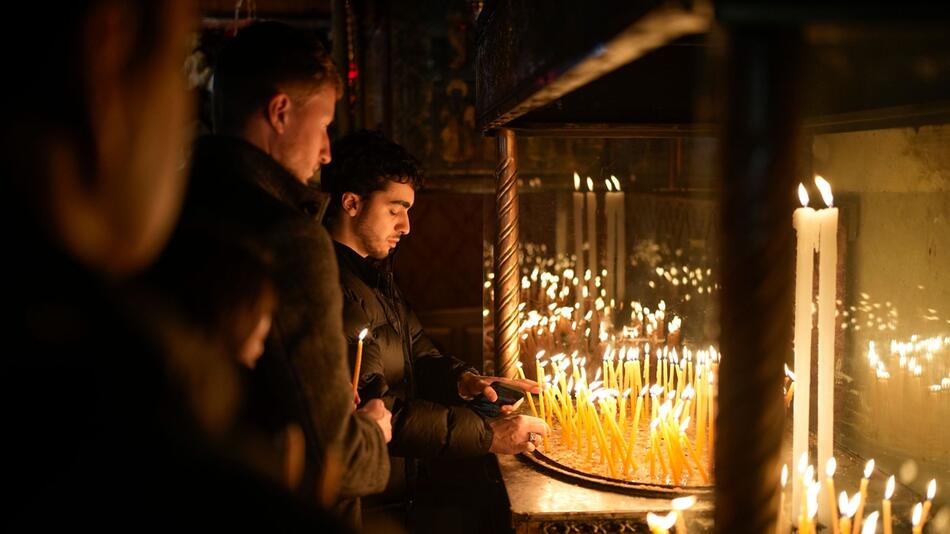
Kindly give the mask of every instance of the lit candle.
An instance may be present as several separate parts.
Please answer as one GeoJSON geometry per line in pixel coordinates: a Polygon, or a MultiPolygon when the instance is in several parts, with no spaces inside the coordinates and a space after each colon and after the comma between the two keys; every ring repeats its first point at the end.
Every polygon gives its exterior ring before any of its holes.
{"type": "Polygon", "coordinates": [[[360,333],[358,337],[357,349],[352,382],[352,391],[355,399],[356,398],[361,367],[362,352],[363,348],[363,341],[369,330],[365,327],[360,333]]]}
{"type": "Polygon", "coordinates": [[[921,522],[921,530],[926,523],[929,517],[929,513],[932,505],[932,501],[935,496],[936,492],[936,482],[934,478],[928,483],[927,499],[924,504],[923,507],[921,522]]]}
{"type": "Polygon", "coordinates": [[[615,208],[615,218],[617,226],[616,249],[615,293],[617,302],[620,303],[625,300],[625,273],[626,267],[625,206],[625,194],[621,191],[620,182],[615,176],[611,176],[617,196],[617,204],[615,208]]]}
{"type": "MultiPolygon", "coordinates": [[[[585,271],[583,223],[584,193],[580,192],[580,176],[575,172],[574,179],[575,192],[572,194],[573,208],[574,251],[576,256],[575,262],[575,272],[578,276],[583,277],[585,271]]],[[[583,315],[585,310],[583,299],[578,298],[579,310],[580,315],[583,315]]]]}
{"type": "Polygon", "coordinates": [[[697,498],[694,496],[688,496],[671,500],[671,507],[676,514],[676,519],[675,523],[676,527],[676,534],[687,534],[687,529],[683,512],[695,505],[697,498]]]}
{"type": "Polygon", "coordinates": [[[839,506],[843,514],[841,518],[840,526],[842,534],[852,534],[852,521],[855,515],[860,502],[860,493],[853,494],[849,500],[846,493],[847,492],[842,492],[839,501],[839,506]]]}
{"type": "MultiPolygon", "coordinates": [[[[833,455],[834,385],[835,380],[834,373],[835,360],[834,347],[836,330],[835,325],[835,314],[837,279],[837,243],[838,209],[833,206],[833,198],[830,186],[821,176],[815,176],[815,182],[827,207],[816,211],[820,227],[819,234],[819,279],[818,302],[818,413],[817,435],[818,461],[825,462],[833,455]]],[[[860,524],[860,515],[856,521],[856,526],[860,524]]],[[[801,376],[796,367],[796,375],[801,376]]]]}
{"type": "Polygon", "coordinates": [[[597,248],[598,235],[596,226],[597,204],[597,199],[593,187],[593,182],[591,178],[587,177],[588,194],[586,193],[587,236],[589,250],[587,267],[596,277],[599,272],[599,260],[597,248]]]}
{"type": "MultiPolygon", "coordinates": [[[[796,254],[794,327],[794,360],[797,390],[794,400],[793,425],[793,459],[807,454],[808,446],[811,363],[813,272],[814,254],[818,244],[818,221],[812,208],[808,207],[808,196],[804,186],[800,183],[798,192],[802,207],[795,210],[793,214],[793,226],[797,233],[796,254]]],[[[802,507],[802,496],[803,488],[799,477],[793,477],[792,509],[797,510],[802,507]]]]}
{"type": "Polygon", "coordinates": [[[860,529],[863,518],[863,512],[864,506],[867,496],[867,491],[869,480],[869,478],[873,472],[875,463],[873,459],[871,459],[866,464],[860,485],[858,505],[854,521],[853,530],[856,534],[860,532],[860,529]]]}
{"type": "Polygon", "coordinates": [[[892,474],[888,479],[882,504],[883,514],[883,523],[884,534],[892,534],[891,503],[891,499],[893,495],[895,487],[895,478],[892,474]]]}
{"type": "Polygon", "coordinates": [[[669,529],[672,528],[676,521],[677,514],[675,511],[663,516],[657,515],[651,512],[647,514],[647,524],[652,534],[669,534],[669,529]]]}
{"type": "Polygon", "coordinates": [[[862,529],[860,534],[875,534],[879,514],[877,511],[870,513],[862,529]]]}
{"type": "Polygon", "coordinates": [[[836,468],[836,461],[834,457],[828,459],[826,466],[826,490],[828,495],[829,507],[831,514],[831,519],[832,529],[834,534],[839,534],[840,528],[838,514],[835,504],[835,499],[836,497],[833,478],[836,468]]]}
{"type": "MultiPolygon", "coordinates": [[[[533,395],[529,392],[525,392],[524,395],[528,400],[532,416],[537,417],[538,415],[533,399],[533,395]]],[[[519,378],[523,380],[527,380],[526,379],[521,361],[517,361],[516,365],[519,378]]]]}
{"type": "Polygon", "coordinates": [[[789,531],[788,526],[788,522],[785,516],[785,492],[788,476],[788,468],[787,464],[783,464],[781,475],[780,503],[778,510],[778,517],[776,525],[776,534],[785,534],[789,531]]]}
{"type": "Polygon", "coordinates": [[[912,526],[913,524],[912,533],[915,534],[921,534],[922,528],[921,518],[922,514],[922,504],[918,502],[913,508],[912,519],[912,526]]]}
{"type": "Polygon", "coordinates": [[[616,299],[614,270],[616,262],[616,237],[617,233],[616,210],[616,196],[618,193],[613,193],[613,184],[608,178],[605,182],[607,191],[605,194],[605,201],[604,205],[606,221],[606,231],[605,262],[607,273],[605,283],[607,294],[607,300],[616,299]]]}

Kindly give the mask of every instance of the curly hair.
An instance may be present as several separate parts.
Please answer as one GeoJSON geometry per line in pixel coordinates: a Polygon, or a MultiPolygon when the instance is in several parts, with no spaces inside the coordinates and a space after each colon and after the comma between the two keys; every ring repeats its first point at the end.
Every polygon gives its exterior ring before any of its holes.
{"type": "Polygon", "coordinates": [[[331,149],[332,157],[331,163],[322,167],[320,179],[321,189],[330,195],[330,201],[324,221],[329,224],[335,221],[342,208],[342,197],[345,192],[351,192],[363,197],[385,188],[387,181],[410,184],[415,191],[421,189],[424,184],[424,173],[420,162],[404,148],[389,139],[379,131],[365,130],[358,130],[343,137],[334,142],[331,149]]]}

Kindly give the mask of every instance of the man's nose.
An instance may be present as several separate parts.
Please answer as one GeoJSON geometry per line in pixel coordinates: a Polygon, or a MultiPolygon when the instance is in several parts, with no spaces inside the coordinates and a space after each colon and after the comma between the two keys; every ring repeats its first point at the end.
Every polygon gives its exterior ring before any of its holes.
{"type": "Polygon", "coordinates": [[[331,147],[328,136],[324,141],[319,155],[319,160],[321,165],[325,165],[330,163],[332,158],[331,153],[331,147]]]}
{"type": "Polygon", "coordinates": [[[399,232],[403,235],[407,235],[410,231],[410,223],[408,214],[404,213],[397,224],[396,229],[399,232]]]}

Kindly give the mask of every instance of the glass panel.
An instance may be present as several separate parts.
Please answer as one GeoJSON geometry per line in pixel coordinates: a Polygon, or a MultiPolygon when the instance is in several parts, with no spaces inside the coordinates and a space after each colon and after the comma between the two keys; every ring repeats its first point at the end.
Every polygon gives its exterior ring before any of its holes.
{"type": "MultiPolygon", "coordinates": [[[[534,397],[528,410],[537,413],[542,403],[556,430],[542,448],[544,454],[577,470],[626,481],[698,486],[710,484],[709,459],[711,372],[717,360],[717,251],[718,215],[712,190],[712,159],[716,146],[710,139],[622,139],[520,137],[518,141],[522,259],[521,360],[526,377],[536,378],[540,365],[548,385],[543,399],[534,397]],[[651,423],[658,420],[656,444],[651,442],[651,423]],[[649,396],[647,385],[661,385],[649,396]]],[[[486,260],[486,300],[490,290],[490,262],[486,260]]]]}

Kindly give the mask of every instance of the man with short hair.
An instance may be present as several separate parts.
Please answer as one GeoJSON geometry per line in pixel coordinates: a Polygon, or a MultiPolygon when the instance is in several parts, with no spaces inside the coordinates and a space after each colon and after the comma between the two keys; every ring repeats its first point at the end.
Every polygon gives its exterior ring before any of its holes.
{"type": "Polygon", "coordinates": [[[300,493],[329,505],[354,528],[359,524],[359,497],[383,490],[390,471],[385,447],[391,436],[390,413],[379,400],[355,410],[349,380],[341,319],[342,302],[333,248],[328,235],[319,222],[326,199],[307,182],[331,158],[327,128],[332,121],[341,79],[324,48],[311,33],[274,22],[261,22],[246,27],[221,51],[214,76],[213,103],[216,135],[199,139],[194,156],[192,186],[188,195],[182,232],[198,227],[251,238],[274,258],[274,274],[278,305],[264,353],[254,370],[250,408],[258,421],[272,428],[282,428],[288,418],[302,426],[306,442],[306,462],[300,493]]]}
{"type": "MultiPolygon", "coordinates": [[[[504,417],[488,421],[464,404],[479,394],[494,402],[497,396],[491,384],[498,381],[522,391],[538,391],[536,382],[479,376],[476,370],[458,359],[441,354],[426,336],[418,320],[396,286],[391,269],[393,253],[401,239],[410,232],[409,212],[423,181],[421,164],[403,148],[377,132],[357,131],[334,142],[335,159],[321,174],[321,188],[331,196],[325,221],[335,242],[344,296],[344,326],[353,356],[360,331],[368,327],[369,334],[363,345],[358,394],[363,401],[382,398],[393,413],[393,439],[389,447],[393,460],[393,485],[398,485],[400,458],[454,458],[479,456],[491,452],[512,454],[533,450],[532,435],[547,432],[543,420],[527,416],[504,417]]],[[[510,413],[510,407],[504,407],[501,413],[510,413]]]]}

